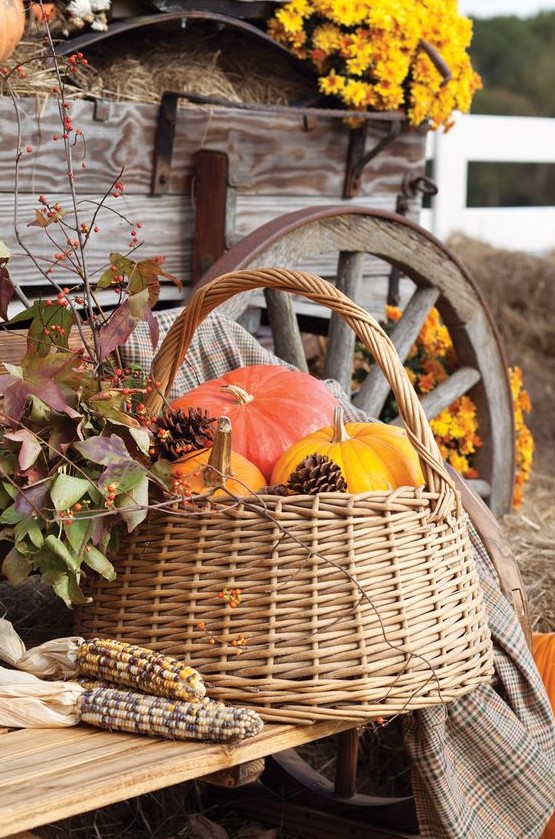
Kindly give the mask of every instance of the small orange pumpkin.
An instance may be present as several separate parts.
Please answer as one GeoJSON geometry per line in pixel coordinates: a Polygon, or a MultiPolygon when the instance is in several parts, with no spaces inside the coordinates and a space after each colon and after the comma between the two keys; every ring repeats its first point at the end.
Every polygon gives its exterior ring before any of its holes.
{"type": "Polygon", "coordinates": [[[4,61],[10,57],[17,46],[23,35],[25,27],[25,13],[23,0],[3,0],[0,3],[0,62],[4,61]]]}
{"type": "Polygon", "coordinates": [[[219,417],[213,445],[210,449],[201,449],[185,456],[171,464],[170,473],[176,489],[180,486],[189,494],[194,495],[210,494],[211,497],[226,495],[226,490],[234,495],[243,496],[253,493],[265,486],[266,482],[263,475],[257,467],[240,454],[232,450],[232,430],[230,420],[226,417],[219,417]]]}
{"type": "MultiPolygon", "coordinates": [[[[533,633],[533,655],[535,663],[543,682],[550,700],[552,708],[555,714],[555,632],[549,633],[533,633]]],[[[541,839],[555,839],[555,815],[553,815],[542,834],[541,839]]]]}
{"type": "Polygon", "coordinates": [[[343,423],[343,408],[336,407],[333,426],[323,428],[306,436],[293,445],[278,459],[271,476],[271,485],[285,483],[298,464],[306,457],[312,454],[326,455],[339,466],[347,484],[348,492],[355,493],[370,491],[390,490],[402,486],[418,486],[425,483],[418,457],[404,430],[384,423],[367,422],[343,423]]]}
{"type": "Polygon", "coordinates": [[[51,23],[57,16],[57,11],[55,3],[42,3],[42,7],[39,2],[34,2],[30,7],[30,16],[38,23],[51,23]]]}
{"type": "Polygon", "coordinates": [[[230,371],[221,377],[207,381],[172,402],[172,409],[203,406],[212,416],[227,415],[231,421],[233,428],[233,448],[258,466],[268,481],[277,458],[292,444],[307,434],[332,422],[334,407],[339,403],[323,382],[308,374],[278,365],[251,365],[230,371]]]}

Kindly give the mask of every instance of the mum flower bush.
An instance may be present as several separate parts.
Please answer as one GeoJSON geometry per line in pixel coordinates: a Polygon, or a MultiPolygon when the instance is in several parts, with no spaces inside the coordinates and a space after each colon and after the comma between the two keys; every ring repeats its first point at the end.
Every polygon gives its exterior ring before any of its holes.
{"type": "Polygon", "coordinates": [[[473,69],[467,52],[472,36],[472,22],[458,13],[456,0],[292,0],[280,7],[268,25],[268,32],[278,42],[289,47],[296,56],[310,63],[318,73],[320,92],[337,98],[342,105],[354,110],[386,111],[404,109],[411,127],[428,122],[431,129],[450,128],[453,111],[468,112],[475,91],[481,88],[481,79],[473,69]]]}
{"type": "MultiPolygon", "coordinates": [[[[478,478],[479,474],[474,465],[474,456],[482,445],[476,407],[469,395],[463,395],[429,421],[430,425],[444,459],[465,478],[478,478]]],[[[447,379],[457,368],[457,358],[450,335],[437,309],[432,308],[406,360],[405,368],[417,394],[423,396],[447,379]]],[[[525,415],[531,411],[531,403],[523,382],[522,371],[517,366],[508,369],[512,391],[515,425],[515,482],[513,498],[513,507],[521,506],[523,489],[530,477],[533,462],[534,440],[525,420],[525,415]]],[[[363,345],[357,344],[355,355],[353,382],[355,389],[365,377],[373,361],[363,345]]],[[[401,308],[387,305],[383,325],[388,333],[402,316],[401,308]]],[[[391,395],[384,407],[381,418],[385,421],[390,421],[399,413],[391,395]]]]}

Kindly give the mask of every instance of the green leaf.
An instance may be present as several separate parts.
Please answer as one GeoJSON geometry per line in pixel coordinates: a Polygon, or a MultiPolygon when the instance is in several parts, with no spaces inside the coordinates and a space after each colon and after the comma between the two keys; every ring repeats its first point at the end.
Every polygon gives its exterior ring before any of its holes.
{"type": "Polygon", "coordinates": [[[0,241],[0,261],[4,261],[9,259],[11,255],[10,251],[6,245],[1,239],[0,241]]]}
{"type": "Polygon", "coordinates": [[[143,428],[129,427],[129,433],[133,438],[139,450],[145,454],[149,453],[151,442],[151,436],[146,429],[143,428]]]}
{"type": "Polygon", "coordinates": [[[73,605],[84,605],[91,602],[92,598],[85,596],[81,590],[77,581],[74,575],[67,572],[63,572],[52,579],[50,583],[54,591],[65,603],[69,608],[73,605]]]}
{"type": "Polygon", "coordinates": [[[52,553],[63,561],[71,570],[75,571],[79,570],[79,564],[76,559],[60,539],[52,534],[49,534],[45,540],[45,545],[52,553]]]}
{"type": "Polygon", "coordinates": [[[169,487],[171,478],[171,465],[169,461],[165,459],[160,459],[153,464],[151,470],[154,476],[160,480],[165,486],[169,487]]]}
{"type": "Polygon", "coordinates": [[[14,534],[17,547],[20,552],[27,554],[37,553],[33,548],[38,549],[42,548],[44,541],[44,536],[38,525],[36,520],[31,516],[28,515],[14,526],[14,534]],[[25,542],[28,537],[30,544],[27,548],[25,542]]]}
{"type": "Polygon", "coordinates": [[[126,523],[128,532],[134,530],[145,518],[147,513],[149,482],[148,476],[145,474],[135,486],[123,495],[118,495],[115,502],[122,518],[126,523]]]}
{"type": "Polygon", "coordinates": [[[13,494],[9,491],[4,482],[0,482],[0,510],[4,510],[8,506],[9,506],[14,499],[15,495],[15,490],[9,484],[10,490],[14,490],[13,494]]]}
{"type": "Polygon", "coordinates": [[[52,348],[58,347],[68,349],[69,343],[69,336],[72,326],[75,321],[75,316],[71,307],[60,305],[47,306],[44,301],[40,301],[34,306],[37,306],[37,312],[28,330],[27,341],[28,352],[33,352],[42,357],[48,356],[52,348]]]}
{"type": "Polygon", "coordinates": [[[24,309],[12,317],[10,319],[8,322],[10,325],[18,323],[22,323],[33,320],[40,310],[40,301],[36,301],[29,307],[24,309]]]}
{"type": "Polygon", "coordinates": [[[139,463],[131,459],[126,462],[121,462],[109,465],[104,471],[98,482],[100,489],[107,488],[108,485],[113,484],[117,487],[116,492],[118,496],[123,493],[127,493],[140,483],[143,478],[146,474],[146,469],[139,463]]]}
{"type": "Polygon", "coordinates": [[[88,480],[61,473],[55,479],[50,490],[50,495],[55,508],[58,512],[62,510],[67,510],[80,500],[88,491],[91,485],[88,480]]]}
{"type": "Polygon", "coordinates": [[[2,564],[2,572],[8,580],[10,584],[16,586],[25,580],[32,570],[32,564],[28,561],[26,557],[19,553],[15,545],[5,557],[2,564]]]}
{"type": "Polygon", "coordinates": [[[10,505],[12,506],[6,508],[0,516],[0,523],[2,524],[15,525],[27,517],[27,513],[23,513],[17,510],[14,504],[10,505]]]}
{"type": "Polygon", "coordinates": [[[91,530],[91,522],[89,518],[74,517],[72,521],[64,524],[63,527],[65,537],[72,550],[78,555],[82,555],[85,546],[89,539],[91,530]]]}
{"type": "Polygon", "coordinates": [[[132,272],[135,262],[127,258],[116,252],[112,252],[110,255],[110,267],[102,273],[96,285],[96,289],[106,288],[110,288],[115,274],[129,275],[132,272]],[[112,270],[112,266],[114,266],[116,270],[112,270]]]}
{"type": "Polygon", "coordinates": [[[93,546],[88,546],[91,548],[85,551],[84,558],[85,564],[102,576],[104,578],[110,581],[114,580],[116,577],[116,572],[114,567],[105,555],[93,546]]]}
{"type": "Polygon", "coordinates": [[[28,525],[28,530],[27,534],[29,539],[35,547],[41,549],[44,543],[44,535],[37,522],[32,516],[30,518],[28,525]]]}

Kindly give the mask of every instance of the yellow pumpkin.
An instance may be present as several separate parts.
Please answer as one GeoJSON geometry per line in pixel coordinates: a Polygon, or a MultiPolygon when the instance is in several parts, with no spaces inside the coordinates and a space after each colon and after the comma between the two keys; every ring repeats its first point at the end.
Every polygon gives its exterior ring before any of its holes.
{"type": "Polygon", "coordinates": [[[299,463],[306,457],[312,454],[326,455],[340,467],[350,493],[370,491],[390,490],[402,486],[418,486],[425,483],[418,457],[404,430],[384,423],[358,422],[343,424],[343,408],[337,407],[334,414],[334,424],[307,435],[292,445],[278,460],[271,475],[271,483],[275,485],[286,482],[299,463]]]}
{"type": "Polygon", "coordinates": [[[230,494],[240,496],[252,494],[266,485],[264,477],[258,467],[242,455],[232,450],[232,432],[230,420],[226,417],[220,417],[211,449],[202,449],[188,454],[171,464],[170,472],[176,492],[183,489],[184,494],[219,496],[230,494]]]}
{"type": "Polygon", "coordinates": [[[23,36],[26,20],[23,0],[3,0],[0,3],[0,62],[7,60],[12,54],[23,36]]]}
{"type": "MultiPolygon", "coordinates": [[[[549,633],[534,633],[532,638],[533,644],[533,654],[534,660],[543,682],[550,700],[552,708],[555,714],[555,632],[549,633]]],[[[555,839],[555,815],[553,815],[542,834],[541,839],[555,839]]]]}

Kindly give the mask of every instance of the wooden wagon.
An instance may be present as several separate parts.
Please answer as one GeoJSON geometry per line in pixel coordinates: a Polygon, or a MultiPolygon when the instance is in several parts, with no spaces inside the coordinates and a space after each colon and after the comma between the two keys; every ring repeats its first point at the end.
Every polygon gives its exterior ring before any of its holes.
{"type": "MultiPolygon", "coordinates": [[[[182,305],[193,285],[229,268],[271,264],[291,265],[337,279],[348,290],[356,273],[358,301],[380,318],[393,271],[401,272],[398,302],[412,313],[396,336],[400,350],[405,353],[430,307],[436,304],[450,325],[467,377],[457,391],[476,394],[489,442],[484,453],[485,494],[497,514],[507,508],[509,492],[506,443],[512,440],[510,400],[502,350],[479,294],[467,272],[443,245],[417,226],[425,165],[425,132],[407,131],[402,114],[368,115],[363,128],[351,129],[344,122],[345,114],[304,107],[243,107],[188,98],[188,108],[180,108],[181,92],[167,91],[159,106],[82,100],[71,103],[72,120],[86,132],[88,167],[77,179],[80,199],[96,201],[111,188],[116,171],[125,170],[125,187],[117,209],[133,220],[146,220],[144,256],[165,255],[165,270],[183,280],[183,294],[170,284],[162,289],[162,306],[182,305]],[[370,256],[361,269],[356,255],[370,256]]],[[[391,834],[385,805],[377,825],[368,826],[372,803],[355,796],[356,726],[348,724],[298,729],[277,726],[239,749],[158,743],[150,749],[151,762],[142,760],[144,746],[134,738],[76,729],[60,738],[54,733],[17,732],[4,735],[8,745],[3,751],[16,770],[0,790],[5,817],[0,836],[36,826],[48,819],[59,818],[184,780],[245,763],[346,728],[340,743],[335,790],[304,774],[297,819],[313,819],[325,799],[327,825],[335,812],[336,835],[403,836],[402,830],[391,834]],[[65,796],[66,780],[86,755],[82,774],[87,801],[65,796]],[[338,815],[338,803],[352,800],[366,823],[364,830],[338,815]],[[24,798],[39,786],[48,783],[50,794],[24,798]]],[[[65,166],[46,141],[58,127],[57,104],[29,97],[20,103],[25,144],[46,150],[37,170],[30,155],[21,171],[17,212],[21,226],[34,215],[38,190],[63,204],[67,199],[65,166]]],[[[0,142],[0,226],[3,240],[16,252],[18,244],[8,235],[13,219],[13,141],[5,132],[0,142]]],[[[527,614],[519,580],[498,533],[481,511],[484,536],[511,566],[506,589],[524,623],[527,614]]],[[[106,242],[122,240],[118,216],[106,216],[97,245],[92,239],[91,263],[100,266],[106,261],[106,242]]],[[[30,264],[19,266],[14,255],[13,272],[32,298],[47,289],[30,264]]],[[[13,104],[0,100],[0,120],[7,125],[13,118],[13,104]]],[[[296,315],[322,318],[322,314],[297,302],[296,315]]],[[[256,313],[267,304],[261,297],[247,301],[256,313]]],[[[291,777],[296,756],[289,754],[282,761],[291,777]]],[[[191,17],[195,13],[168,13],[164,22],[191,17]]],[[[144,21],[145,26],[161,25],[160,19],[144,21]]],[[[244,318],[245,307],[232,315],[244,318]]]]}

